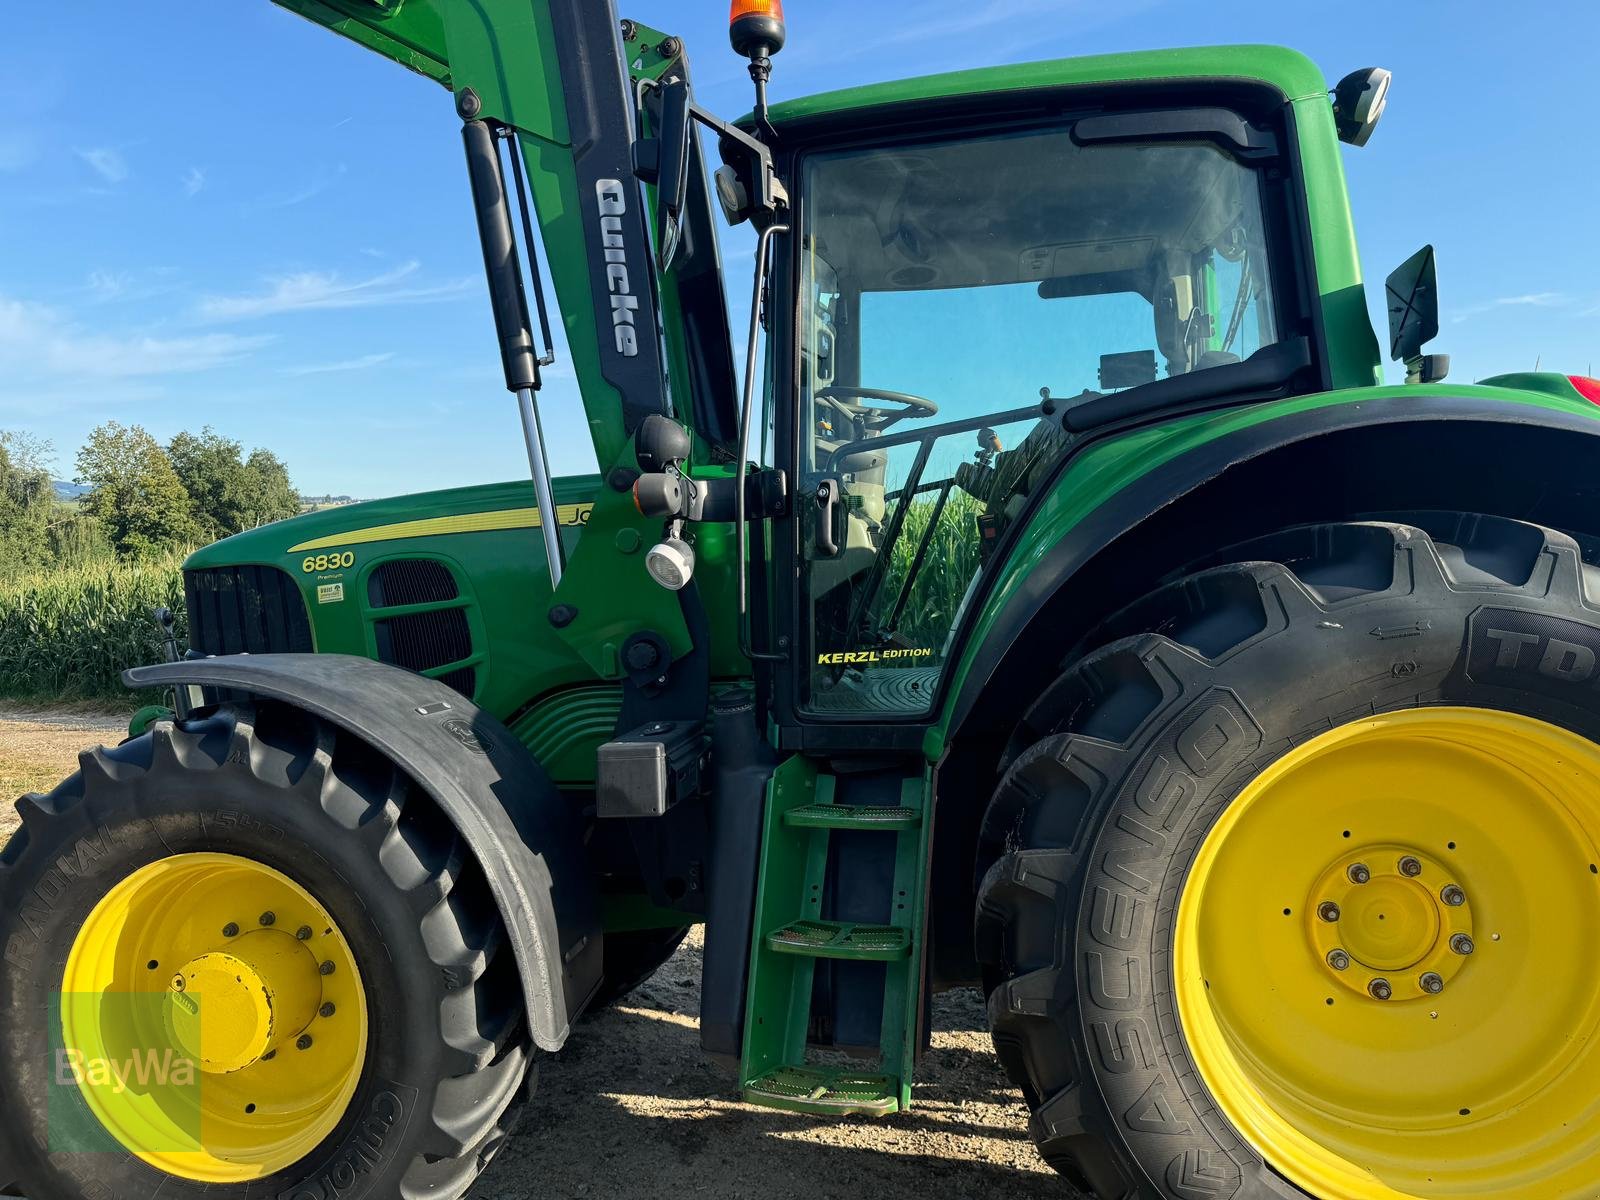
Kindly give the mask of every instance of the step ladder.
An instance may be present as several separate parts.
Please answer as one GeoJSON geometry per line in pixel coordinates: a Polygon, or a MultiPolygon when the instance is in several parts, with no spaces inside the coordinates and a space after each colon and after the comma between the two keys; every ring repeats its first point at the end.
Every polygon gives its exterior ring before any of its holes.
{"type": "Polygon", "coordinates": [[[756,906],[741,1074],[742,1094],[747,1102],[783,1110],[822,1115],[885,1115],[909,1108],[922,1002],[924,905],[923,873],[927,862],[930,825],[923,810],[926,778],[915,774],[901,782],[899,806],[866,806],[837,802],[837,781],[811,760],[797,754],[780,765],[769,783],[756,906]],[[878,1064],[869,1070],[807,1062],[807,1043],[816,963],[828,959],[884,963],[885,978],[878,1064]],[[837,831],[865,831],[894,840],[893,881],[888,918],[881,924],[828,920],[821,915],[831,839],[837,831]]]}

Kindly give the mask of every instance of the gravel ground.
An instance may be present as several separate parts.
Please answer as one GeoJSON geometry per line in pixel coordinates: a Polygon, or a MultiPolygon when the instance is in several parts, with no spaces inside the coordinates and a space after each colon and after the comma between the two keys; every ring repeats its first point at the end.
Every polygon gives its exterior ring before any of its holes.
{"type": "Polygon", "coordinates": [[[78,753],[100,743],[114,744],[126,736],[128,716],[93,710],[59,709],[40,711],[0,705],[0,845],[8,839],[17,822],[12,800],[26,792],[48,791],[77,769],[78,753]]]}
{"type": "MultiPolygon", "coordinates": [[[[920,1200],[963,1200],[1002,1195],[1009,1200],[1065,1200],[1067,1188],[1039,1159],[1026,1134],[1027,1112],[992,1055],[981,997],[971,990],[948,993],[935,999],[933,1047],[918,1071],[913,1112],[884,1119],[821,1120],[748,1106],[738,1101],[733,1080],[700,1054],[697,1024],[702,943],[697,930],[655,977],[615,1006],[581,1023],[560,1055],[541,1057],[539,1085],[514,1138],[471,1194],[474,1200],[591,1197],[601,1200],[658,1200],[662,1194],[770,1200],[859,1200],[864,1196],[915,1196],[920,1200]]],[[[123,737],[126,717],[97,713],[24,711],[0,706],[0,845],[16,825],[9,798],[29,790],[47,790],[75,769],[79,750],[123,737]]]]}
{"type": "Polygon", "coordinates": [[[1068,1188],[1039,1158],[1026,1133],[1027,1112],[993,1056],[980,995],[967,989],[935,999],[933,1047],[918,1071],[913,1112],[884,1119],[822,1120],[747,1106],[737,1100],[733,1080],[700,1055],[697,1024],[701,943],[696,932],[652,979],[613,1008],[581,1024],[561,1054],[542,1058],[539,1085],[518,1133],[472,1193],[473,1199],[555,1197],[657,1200],[663,1194],[770,1200],[859,1200],[864,1196],[915,1196],[920,1200],[960,1200],[1003,1195],[1009,1200],[1065,1200],[1068,1188]]]}

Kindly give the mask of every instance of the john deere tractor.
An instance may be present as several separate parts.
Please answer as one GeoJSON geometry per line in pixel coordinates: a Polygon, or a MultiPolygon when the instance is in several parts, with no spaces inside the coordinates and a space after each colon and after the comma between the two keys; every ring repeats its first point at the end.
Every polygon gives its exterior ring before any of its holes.
{"type": "Polygon", "coordinates": [[[1341,143],[1365,144],[1385,105],[1388,73],[1362,69],[1333,87],[1298,53],[1255,46],[1119,54],[914,79],[767,105],[767,81],[786,32],[776,0],[735,0],[730,33],[756,84],[753,112],[730,123],[697,105],[681,39],[617,17],[609,0],[278,0],[285,7],[444,86],[458,113],[506,384],[520,409],[532,479],[355,505],[265,527],[196,552],[186,566],[189,645],[126,678],[174,699],[50,793],[20,800],[21,829],[0,855],[0,1178],[33,1199],[460,1197],[505,1143],[543,1055],[664,961],[692,924],[706,924],[701,1041],[748,1103],[824,1117],[908,1109],[935,992],[981,985],[1000,1062],[1032,1112],[1031,1135],[1070,1193],[1110,1200],[1580,1200],[1600,1186],[1600,382],[1542,374],[1447,385],[1431,250],[1390,276],[1388,349],[1407,381],[1384,387],[1344,185],[1341,143]],[[602,473],[551,479],[537,402],[561,321],[602,473]],[[749,337],[730,322],[719,243],[726,224],[748,228],[755,260],[749,337]]]}

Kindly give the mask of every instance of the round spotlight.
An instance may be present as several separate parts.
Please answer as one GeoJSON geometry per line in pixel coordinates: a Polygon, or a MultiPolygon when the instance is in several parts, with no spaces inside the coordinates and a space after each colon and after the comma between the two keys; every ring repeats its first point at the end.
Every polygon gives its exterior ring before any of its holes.
{"type": "Polygon", "coordinates": [[[695,563],[694,550],[686,542],[676,539],[668,539],[657,544],[648,551],[646,557],[646,567],[652,578],[663,587],[675,591],[680,590],[692,580],[695,563]]]}

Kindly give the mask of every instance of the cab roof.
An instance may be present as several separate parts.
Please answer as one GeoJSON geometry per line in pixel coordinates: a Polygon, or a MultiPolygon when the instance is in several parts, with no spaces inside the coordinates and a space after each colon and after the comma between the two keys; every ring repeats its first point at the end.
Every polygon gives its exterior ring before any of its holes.
{"type": "Polygon", "coordinates": [[[1147,51],[1069,58],[1027,64],[987,67],[838,90],[782,102],[771,107],[771,121],[778,127],[872,107],[1066,86],[1193,79],[1230,79],[1264,83],[1277,89],[1290,101],[1327,94],[1328,86],[1320,69],[1301,52],[1269,45],[1235,45],[1147,51]]]}

